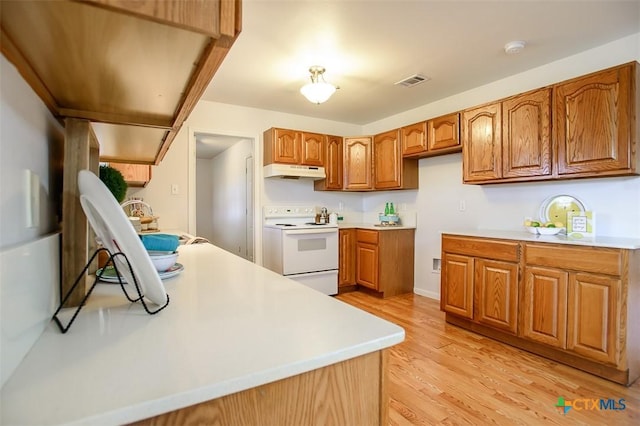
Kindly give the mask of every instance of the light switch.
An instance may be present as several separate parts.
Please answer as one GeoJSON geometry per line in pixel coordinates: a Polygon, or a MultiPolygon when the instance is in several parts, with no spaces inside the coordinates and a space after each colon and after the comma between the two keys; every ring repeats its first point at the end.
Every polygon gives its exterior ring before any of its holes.
{"type": "Polygon", "coordinates": [[[179,188],[178,184],[172,184],[171,187],[171,193],[172,195],[176,195],[179,194],[179,188]]]}

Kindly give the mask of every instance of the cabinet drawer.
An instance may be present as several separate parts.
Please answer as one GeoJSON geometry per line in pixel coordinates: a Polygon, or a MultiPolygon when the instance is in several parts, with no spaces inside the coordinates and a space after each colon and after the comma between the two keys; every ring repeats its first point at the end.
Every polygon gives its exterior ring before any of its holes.
{"type": "Polygon", "coordinates": [[[624,251],[619,249],[567,246],[561,246],[549,244],[526,244],[525,257],[526,264],[531,265],[548,266],[562,269],[604,274],[616,276],[620,276],[623,265],[624,251]]]}
{"type": "Polygon", "coordinates": [[[358,229],[357,232],[357,241],[360,242],[368,243],[377,245],[378,243],[378,231],[377,231],[358,229]]]}
{"type": "Polygon", "coordinates": [[[455,253],[484,258],[488,258],[507,261],[518,262],[519,258],[519,243],[512,241],[487,239],[468,237],[460,237],[447,235],[443,235],[442,240],[442,252],[455,253]]]}

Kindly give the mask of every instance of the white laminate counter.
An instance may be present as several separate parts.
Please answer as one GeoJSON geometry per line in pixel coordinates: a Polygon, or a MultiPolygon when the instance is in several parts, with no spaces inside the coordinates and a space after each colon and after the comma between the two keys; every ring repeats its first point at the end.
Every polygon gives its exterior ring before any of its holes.
{"type": "Polygon", "coordinates": [[[299,374],[392,346],[404,340],[404,329],[251,263],[209,244],[181,246],[179,260],[186,269],[179,275],[164,282],[171,301],[168,307],[156,315],[146,315],[140,303],[130,304],[116,284],[99,284],[67,334],[63,335],[52,322],[1,390],[1,425],[98,424],[122,424],[150,417],[299,374]]]}
{"type": "Polygon", "coordinates": [[[575,239],[569,238],[565,235],[537,235],[524,231],[481,230],[460,230],[456,231],[446,231],[441,233],[445,234],[476,237],[504,239],[534,242],[539,242],[576,245],[625,249],[640,249],[640,239],[619,237],[596,236],[595,238],[583,239],[575,239]]]}
{"type": "Polygon", "coordinates": [[[406,226],[402,225],[392,226],[385,226],[377,225],[369,223],[339,223],[339,229],[352,229],[356,228],[361,229],[365,229],[381,231],[401,230],[406,229],[416,229],[416,226],[406,226]]]}

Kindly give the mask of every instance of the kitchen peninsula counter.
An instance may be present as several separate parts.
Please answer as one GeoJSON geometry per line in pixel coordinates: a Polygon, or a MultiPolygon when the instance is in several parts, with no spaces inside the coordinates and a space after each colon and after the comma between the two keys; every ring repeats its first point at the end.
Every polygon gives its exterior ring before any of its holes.
{"type": "Polygon", "coordinates": [[[416,229],[416,226],[392,225],[378,225],[371,223],[339,223],[339,229],[364,229],[382,231],[393,230],[416,229]]]}
{"type": "Polygon", "coordinates": [[[215,418],[225,423],[269,423],[285,415],[300,420],[325,416],[337,422],[355,422],[354,411],[367,424],[373,419],[386,420],[385,380],[386,368],[386,349],[404,340],[404,330],[398,326],[315,291],[209,244],[180,247],[178,262],[184,265],[184,272],[164,282],[171,301],[167,308],[155,315],[147,315],[139,303],[129,303],[117,284],[99,284],[68,332],[63,335],[52,322],[1,390],[1,424],[124,424],[164,414],[184,413],[183,407],[204,407],[208,404],[229,402],[197,413],[201,417],[164,417],[170,423],[201,422],[215,418]],[[262,402],[279,417],[265,417],[258,406],[262,402]],[[294,383],[295,392],[287,394],[287,382],[300,378],[310,378],[294,383]],[[227,400],[256,390],[245,399],[227,400]],[[331,368],[328,374],[308,375],[331,368]],[[350,405],[351,398],[363,403],[350,405]]]}
{"type": "Polygon", "coordinates": [[[492,238],[533,242],[563,244],[586,246],[615,248],[624,249],[632,249],[630,250],[640,249],[640,238],[597,236],[593,238],[589,238],[579,239],[567,237],[566,235],[538,235],[523,231],[487,230],[459,230],[457,231],[443,231],[442,234],[487,238],[492,238]]]}

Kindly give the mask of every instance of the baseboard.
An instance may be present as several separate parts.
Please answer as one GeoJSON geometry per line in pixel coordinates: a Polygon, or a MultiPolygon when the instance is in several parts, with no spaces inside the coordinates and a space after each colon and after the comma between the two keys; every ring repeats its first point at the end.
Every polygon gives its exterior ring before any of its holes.
{"type": "Polygon", "coordinates": [[[417,288],[414,287],[414,293],[416,294],[436,300],[440,301],[440,294],[435,292],[425,290],[417,288]]]}

